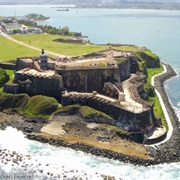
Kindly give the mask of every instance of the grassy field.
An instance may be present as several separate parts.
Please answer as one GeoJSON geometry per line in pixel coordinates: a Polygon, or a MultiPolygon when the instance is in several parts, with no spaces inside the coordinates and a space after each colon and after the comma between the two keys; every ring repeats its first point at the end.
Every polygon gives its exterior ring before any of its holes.
{"type": "MultiPolygon", "coordinates": [[[[149,102],[153,102],[154,104],[154,112],[157,117],[161,117],[162,121],[162,123],[168,130],[168,126],[164,116],[164,113],[163,112],[158,98],[157,95],[154,97],[149,97],[149,102]]],[[[160,68],[147,68],[148,75],[147,82],[151,83],[151,80],[152,76],[153,76],[162,72],[163,71],[163,67],[162,64],[160,68]]]]}
{"type": "Polygon", "coordinates": [[[151,80],[152,76],[153,76],[162,72],[163,71],[163,67],[162,64],[160,68],[147,68],[148,75],[147,82],[151,83],[151,80]]]}
{"type": "MultiPolygon", "coordinates": [[[[102,46],[97,45],[93,45],[87,44],[83,45],[71,44],[52,41],[59,38],[69,38],[67,37],[57,35],[43,34],[38,35],[36,34],[28,34],[26,35],[13,35],[12,37],[17,40],[25,43],[31,46],[39,48],[44,48],[45,50],[54,52],[60,54],[70,56],[78,56],[102,50],[108,49],[110,45],[100,45],[102,46]]],[[[1,36],[0,39],[0,61],[16,59],[17,57],[28,56],[38,56],[40,52],[31,49],[11,41],[1,36]]],[[[127,51],[135,51],[139,50],[139,47],[135,46],[121,46],[117,47],[112,47],[115,49],[127,51]]]]}
{"type": "Polygon", "coordinates": [[[65,43],[58,42],[52,41],[54,40],[62,37],[63,36],[45,34],[37,35],[31,34],[27,34],[29,35],[13,35],[12,37],[15,39],[28,44],[32,46],[40,48],[44,48],[45,50],[50,51],[61,54],[69,56],[78,56],[84,54],[93,53],[91,52],[102,50],[107,48],[109,46],[102,46],[88,45],[90,44],[85,45],[81,45],[65,43]]]}
{"type": "Polygon", "coordinates": [[[163,111],[160,104],[159,100],[157,96],[154,97],[149,97],[149,102],[154,102],[154,113],[156,117],[160,117],[162,121],[162,125],[164,125],[168,131],[168,126],[165,118],[164,115],[163,111]]]}
{"type": "Polygon", "coordinates": [[[142,49],[136,46],[132,46],[124,45],[122,46],[117,47],[119,46],[116,47],[111,47],[114,49],[125,51],[138,51],[142,49]]]}
{"type": "Polygon", "coordinates": [[[11,41],[1,36],[0,37],[0,61],[10,60],[14,60],[18,57],[29,56],[39,56],[39,52],[23,46],[14,42],[11,41]]]}
{"type": "MultiPolygon", "coordinates": [[[[52,41],[59,38],[68,38],[66,37],[57,35],[43,34],[39,35],[29,34],[27,35],[13,35],[12,37],[15,39],[30,45],[35,47],[42,48],[46,49],[46,50],[61,54],[69,56],[79,56],[84,54],[88,54],[93,52],[103,50],[109,48],[110,45],[98,46],[100,45],[93,45],[87,44],[83,45],[71,44],[52,41]]],[[[140,49],[136,46],[121,46],[119,47],[113,47],[113,48],[121,50],[132,51],[136,51],[140,49]]]]}

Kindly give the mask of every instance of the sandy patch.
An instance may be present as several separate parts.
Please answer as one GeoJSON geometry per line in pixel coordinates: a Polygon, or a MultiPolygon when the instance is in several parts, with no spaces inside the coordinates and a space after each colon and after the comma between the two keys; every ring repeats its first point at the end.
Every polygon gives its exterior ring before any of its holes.
{"type": "Polygon", "coordinates": [[[52,135],[62,135],[66,134],[66,132],[63,128],[63,126],[67,123],[73,122],[74,121],[78,121],[76,120],[80,118],[76,115],[70,116],[62,115],[64,116],[53,116],[53,117],[50,122],[42,127],[41,130],[42,133],[46,133],[52,135]]]}

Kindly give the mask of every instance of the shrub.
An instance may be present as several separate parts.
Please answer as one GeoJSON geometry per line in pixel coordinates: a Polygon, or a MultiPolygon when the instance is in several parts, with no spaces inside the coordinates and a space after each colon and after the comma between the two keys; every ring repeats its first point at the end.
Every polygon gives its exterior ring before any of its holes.
{"type": "Polygon", "coordinates": [[[150,83],[146,83],[145,85],[144,83],[144,89],[147,93],[149,97],[155,97],[156,95],[154,88],[150,83]]]}

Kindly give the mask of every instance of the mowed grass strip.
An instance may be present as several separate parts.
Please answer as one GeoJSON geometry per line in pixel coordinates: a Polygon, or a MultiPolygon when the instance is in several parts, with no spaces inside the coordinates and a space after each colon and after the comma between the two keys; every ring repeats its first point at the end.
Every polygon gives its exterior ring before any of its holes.
{"type": "Polygon", "coordinates": [[[6,37],[0,36],[0,61],[14,60],[18,57],[24,57],[22,56],[26,57],[24,56],[30,57],[35,56],[39,56],[39,53],[41,53],[37,51],[26,47],[12,41],[5,38],[6,37]]]}
{"type": "Polygon", "coordinates": [[[17,40],[25,43],[38,48],[43,48],[48,51],[50,51],[61,54],[69,56],[79,56],[84,54],[88,54],[93,52],[103,50],[108,48],[110,46],[104,46],[90,45],[88,44],[82,45],[70,43],[64,43],[52,41],[59,38],[62,38],[63,36],[54,35],[46,34],[34,35],[36,34],[28,34],[26,35],[13,35],[12,37],[17,40]]]}
{"type": "MultiPolygon", "coordinates": [[[[12,35],[13,38],[17,40],[25,43],[28,45],[39,48],[43,48],[47,50],[47,51],[51,51],[60,54],[70,56],[80,56],[82,55],[107,49],[111,46],[109,45],[101,45],[103,46],[86,44],[84,45],[80,45],[76,44],[68,43],[55,42],[54,40],[59,38],[63,39],[67,39],[70,37],[57,35],[43,34],[27,34],[25,35],[12,35]]],[[[30,57],[39,56],[39,52],[30,48],[24,46],[9,40],[1,36],[0,39],[0,61],[7,60],[16,59],[17,57],[30,56],[30,57]]],[[[137,51],[139,47],[135,46],[122,45],[117,47],[111,47],[118,50],[127,51],[137,51]]]]}
{"type": "Polygon", "coordinates": [[[152,76],[159,74],[163,72],[163,67],[162,64],[160,68],[147,68],[148,77],[147,78],[147,82],[151,83],[151,80],[152,76]]]}
{"type": "MultiPolygon", "coordinates": [[[[57,35],[43,34],[38,35],[34,34],[27,34],[25,35],[13,35],[12,37],[17,40],[25,43],[38,48],[43,48],[47,50],[47,51],[51,51],[57,53],[69,56],[80,56],[84,54],[88,54],[94,52],[100,51],[103,50],[107,49],[112,45],[96,45],[88,44],[82,45],[70,43],[55,42],[54,40],[59,38],[63,39],[67,39],[70,37],[57,35]]],[[[121,45],[123,46],[113,47],[111,48],[124,51],[135,51],[139,50],[139,47],[135,46],[121,45]]]]}

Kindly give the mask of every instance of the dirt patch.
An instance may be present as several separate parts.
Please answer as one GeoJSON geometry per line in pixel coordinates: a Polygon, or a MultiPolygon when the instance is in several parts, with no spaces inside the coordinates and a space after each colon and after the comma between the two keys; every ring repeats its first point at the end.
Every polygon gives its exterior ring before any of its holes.
{"type": "Polygon", "coordinates": [[[8,113],[0,112],[0,122],[5,122],[13,120],[15,121],[16,120],[21,119],[23,118],[19,115],[14,113],[8,113]]]}
{"type": "Polygon", "coordinates": [[[79,116],[76,115],[72,116],[57,116],[53,117],[51,121],[40,130],[44,133],[38,134],[38,136],[42,136],[49,139],[50,138],[61,140],[65,141],[65,142],[73,144],[74,143],[78,143],[92,146],[96,148],[106,149],[111,151],[120,153],[144,159],[150,159],[150,157],[147,153],[146,149],[143,145],[128,141],[128,140],[123,139],[117,135],[115,131],[109,129],[107,125],[102,124],[88,123],[84,122],[79,116]]]}

